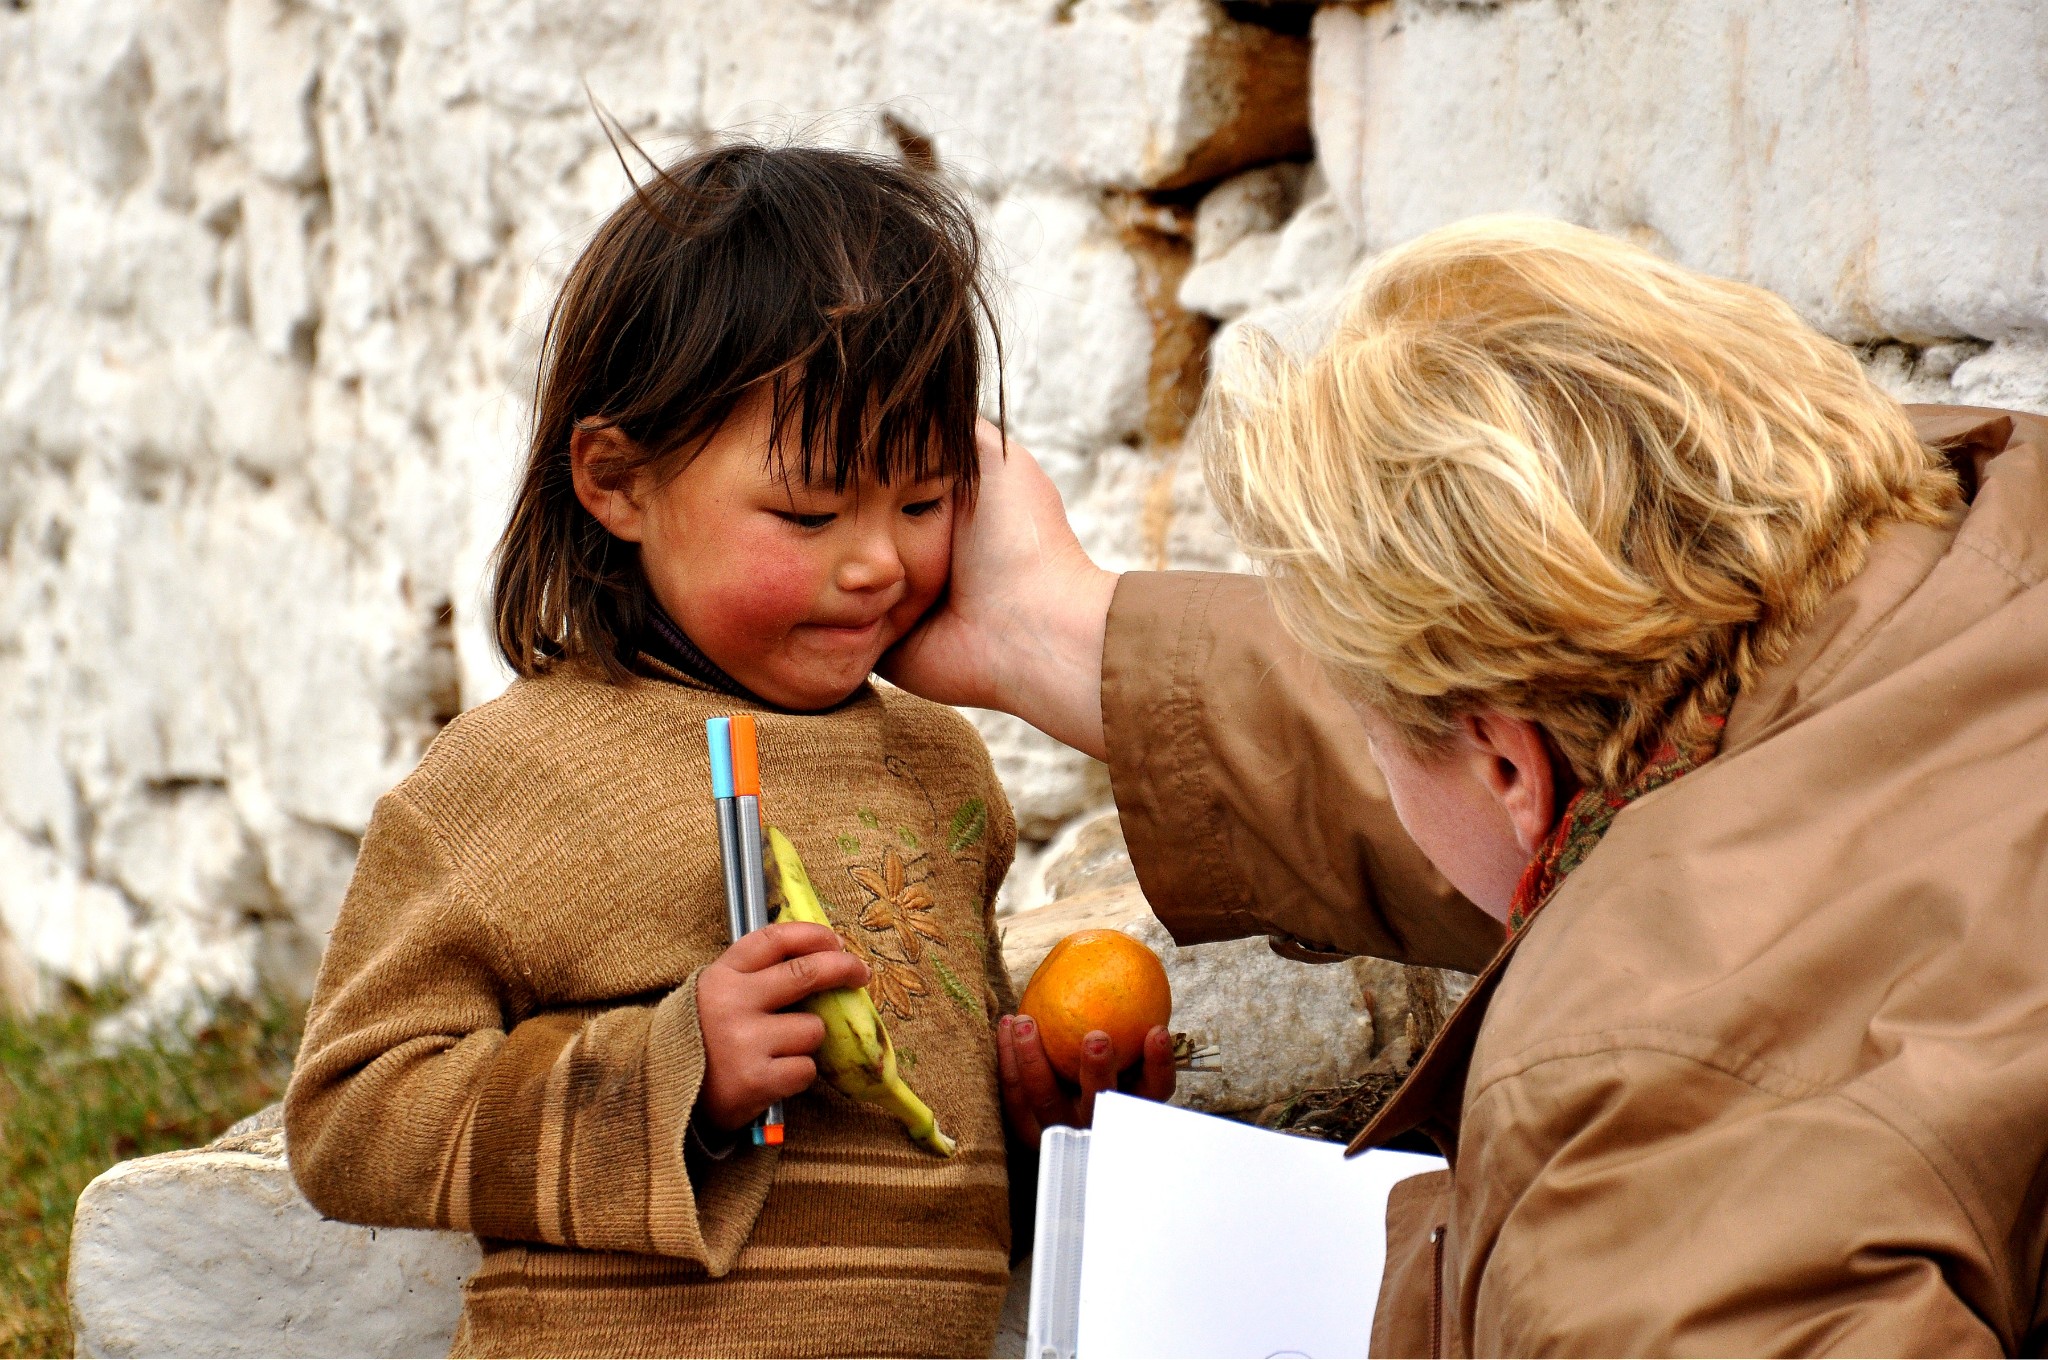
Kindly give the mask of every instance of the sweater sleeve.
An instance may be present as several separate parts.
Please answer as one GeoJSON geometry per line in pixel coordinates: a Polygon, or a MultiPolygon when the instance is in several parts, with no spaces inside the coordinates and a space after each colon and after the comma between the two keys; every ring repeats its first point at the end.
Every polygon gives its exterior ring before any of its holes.
{"type": "Polygon", "coordinates": [[[329,1217],[386,1226],[464,1230],[488,1237],[678,1257],[719,1276],[731,1268],[768,1193],[776,1150],[745,1147],[716,1164],[688,1150],[686,1134],[705,1068],[696,1011],[696,974],[658,1001],[599,1009],[532,1014],[534,989],[498,931],[469,899],[433,824],[399,791],[379,801],[323,964],[284,1110],[292,1171],[308,1200],[329,1217]]]}
{"type": "Polygon", "coordinates": [[[1355,715],[1317,661],[1286,636],[1258,578],[1195,572],[1130,572],[1121,577],[1113,599],[1105,637],[1101,697],[1113,790],[1140,885],[1157,916],[1183,945],[1266,932],[1300,956],[1355,953],[1478,972],[1501,946],[1501,927],[1451,888],[1402,828],[1355,715]]]}
{"type": "Polygon", "coordinates": [[[988,808],[988,851],[982,909],[982,933],[986,943],[983,955],[985,974],[995,1005],[991,1018],[1014,1013],[1017,1007],[1017,996],[1003,956],[1002,934],[996,913],[997,896],[1014,862],[1017,835],[1014,813],[1002,788],[991,769],[986,803],[988,808]]]}

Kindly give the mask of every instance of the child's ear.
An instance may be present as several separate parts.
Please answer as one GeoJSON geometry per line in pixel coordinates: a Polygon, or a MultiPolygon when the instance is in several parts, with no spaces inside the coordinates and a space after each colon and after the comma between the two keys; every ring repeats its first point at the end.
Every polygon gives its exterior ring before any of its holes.
{"type": "Polygon", "coordinates": [[[586,427],[579,425],[571,435],[572,478],[576,495],[585,508],[614,536],[627,542],[639,542],[643,539],[644,509],[637,494],[641,476],[633,466],[635,450],[631,440],[614,426],[586,427]]]}

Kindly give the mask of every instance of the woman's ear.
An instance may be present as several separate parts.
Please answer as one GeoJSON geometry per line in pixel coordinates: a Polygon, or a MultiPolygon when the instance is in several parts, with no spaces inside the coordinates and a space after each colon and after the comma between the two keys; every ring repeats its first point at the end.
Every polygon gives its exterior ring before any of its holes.
{"type": "Polygon", "coordinates": [[[629,543],[643,541],[645,512],[639,492],[642,480],[638,470],[630,471],[635,451],[632,441],[614,426],[587,427],[578,426],[571,435],[572,482],[579,501],[612,535],[629,543]]]}
{"type": "Polygon", "coordinates": [[[1518,847],[1532,857],[1547,838],[1557,821],[1559,786],[1549,742],[1538,724],[1489,709],[1462,717],[1464,735],[1479,754],[1479,778],[1509,818],[1518,847]]]}

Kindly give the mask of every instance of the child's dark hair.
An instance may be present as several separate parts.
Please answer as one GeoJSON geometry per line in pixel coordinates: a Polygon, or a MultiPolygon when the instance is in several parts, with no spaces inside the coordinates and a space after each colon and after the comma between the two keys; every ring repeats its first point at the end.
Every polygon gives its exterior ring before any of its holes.
{"type": "Polygon", "coordinates": [[[498,646],[515,671],[530,677],[569,657],[598,663],[618,682],[630,676],[623,653],[642,632],[647,601],[636,546],[616,539],[579,503],[572,480],[571,439],[578,427],[610,426],[631,440],[632,452],[603,469],[607,482],[650,470],[658,484],[679,471],[749,392],[768,384],[775,404],[771,456],[791,478],[843,487],[857,478],[918,481],[952,474],[971,496],[978,467],[975,443],[984,325],[996,343],[976,230],[967,209],[927,170],[874,156],[817,147],[735,143],[696,153],[659,170],[608,218],[571,270],[552,311],[543,347],[526,469],[495,557],[494,607],[498,646]]]}

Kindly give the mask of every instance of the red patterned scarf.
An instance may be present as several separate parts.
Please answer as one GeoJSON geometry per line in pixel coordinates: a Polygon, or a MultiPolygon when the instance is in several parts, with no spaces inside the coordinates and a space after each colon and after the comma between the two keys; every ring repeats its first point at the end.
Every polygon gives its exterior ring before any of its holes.
{"type": "Polygon", "coordinates": [[[1620,811],[1632,802],[1698,768],[1718,752],[1725,727],[1725,716],[1712,718],[1709,737],[1684,753],[1668,742],[1659,747],[1633,781],[1619,789],[1585,789],[1573,796],[1553,830],[1519,881],[1509,906],[1508,935],[1519,932],[1599,843],[1620,811]]]}

